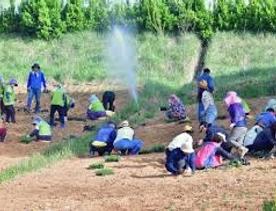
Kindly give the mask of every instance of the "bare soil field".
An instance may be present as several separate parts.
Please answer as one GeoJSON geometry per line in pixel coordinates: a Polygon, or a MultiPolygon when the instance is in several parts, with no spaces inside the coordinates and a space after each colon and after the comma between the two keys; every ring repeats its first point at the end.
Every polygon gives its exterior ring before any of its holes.
{"type": "MultiPolygon", "coordinates": [[[[93,170],[86,169],[92,163],[102,160],[102,158],[78,158],[62,161],[50,167],[37,172],[28,174],[9,182],[0,185],[0,210],[124,210],[261,210],[261,206],[264,200],[271,200],[276,194],[276,160],[263,160],[252,158],[251,165],[238,168],[220,167],[222,168],[206,171],[197,171],[193,177],[175,176],[168,174],[164,168],[164,154],[152,154],[132,157],[123,157],[119,163],[108,163],[107,166],[112,168],[116,174],[104,177],[98,177],[93,170]]],[[[0,170],[48,146],[43,143],[32,143],[27,145],[19,143],[19,137],[31,129],[31,117],[22,112],[18,112],[18,124],[10,126],[7,142],[0,145],[0,170]]],[[[145,141],[145,147],[157,143],[168,144],[174,136],[181,132],[183,124],[171,123],[165,123],[161,113],[144,125],[136,128],[137,136],[145,141]]],[[[64,131],[54,131],[54,139],[59,140],[70,135],[82,135],[82,127],[85,123],[72,121],[64,131]]],[[[90,93],[85,94],[74,94],[75,99],[80,102],[76,109],[72,112],[70,116],[84,116],[88,97],[90,93]]],[[[257,114],[266,102],[268,98],[249,100],[253,112],[257,114]]],[[[198,132],[198,124],[195,115],[190,115],[195,131],[194,138],[195,142],[204,136],[198,132]]],[[[121,93],[116,105],[124,105],[127,93],[121,93]]],[[[217,124],[229,126],[228,120],[219,120],[217,124]]],[[[195,114],[195,105],[188,108],[191,114],[195,114]]],[[[43,107],[47,108],[47,96],[44,96],[43,107]]],[[[225,111],[221,104],[218,110],[225,111]]],[[[22,103],[25,96],[21,95],[22,103]]],[[[250,125],[255,121],[251,120],[250,125]]],[[[224,111],[220,115],[225,115],[224,111]]]]}

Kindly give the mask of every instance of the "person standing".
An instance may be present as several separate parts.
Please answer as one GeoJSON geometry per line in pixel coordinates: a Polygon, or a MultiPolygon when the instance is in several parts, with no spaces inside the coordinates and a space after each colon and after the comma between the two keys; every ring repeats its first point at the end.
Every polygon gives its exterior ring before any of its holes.
{"type": "Polygon", "coordinates": [[[0,103],[1,115],[3,115],[5,111],[4,106],[3,100],[4,94],[4,87],[5,89],[4,79],[1,75],[0,77],[0,103]]]}
{"type": "Polygon", "coordinates": [[[6,116],[6,122],[11,123],[9,122],[16,123],[15,116],[15,110],[14,106],[16,101],[16,95],[14,90],[14,86],[18,86],[18,84],[16,80],[15,79],[11,79],[9,83],[9,84],[6,85],[4,89],[4,93],[3,98],[4,108],[6,116]]]}
{"type": "Polygon", "coordinates": [[[41,89],[43,85],[44,91],[46,91],[47,90],[46,81],[44,74],[41,69],[39,64],[38,63],[34,63],[36,64],[33,64],[31,72],[29,74],[27,82],[27,89],[28,93],[27,104],[27,111],[30,112],[32,107],[32,102],[33,98],[35,98],[36,104],[35,109],[35,113],[39,113],[40,111],[40,107],[41,89]]]}
{"type": "Polygon", "coordinates": [[[64,112],[65,100],[65,92],[61,85],[55,85],[55,88],[52,93],[51,98],[50,116],[50,124],[53,128],[54,124],[55,126],[54,121],[55,113],[58,112],[59,116],[60,123],[61,123],[60,127],[63,128],[65,127],[64,112]]]}
{"type": "Polygon", "coordinates": [[[204,111],[204,106],[202,102],[202,95],[205,90],[206,92],[206,89],[200,87],[200,82],[204,80],[205,81],[207,82],[207,91],[210,91],[208,92],[213,93],[215,89],[215,85],[213,77],[210,74],[211,72],[209,68],[204,68],[203,71],[203,73],[199,76],[197,80],[198,86],[198,93],[197,97],[198,101],[198,118],[201,123],[202,121],[200,114],[204,111]]]}

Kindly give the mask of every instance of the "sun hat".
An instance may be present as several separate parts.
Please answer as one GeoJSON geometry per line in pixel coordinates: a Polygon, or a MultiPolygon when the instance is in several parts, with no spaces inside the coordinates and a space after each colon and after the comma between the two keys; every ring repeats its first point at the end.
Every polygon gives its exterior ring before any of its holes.
{"type": "Polygon", "coordinates": [[[223,141],[223,142],[227,142],[226,137],[226,135],[220,132],[217,132],[219,133],[215,133],[219,136],[220,136],[223,141]]]}
{"type": "Polygon", "coordinates": [[[97,96],[93,94],[93,96],[92,94],[89,98],[89,102],[92,103],[98,100],[97,96]]]}
{"type": "Polygon", "coordinates": [[[185,125],[183,129],[184,132],[192,132],[193,130],[192,126],[188,125],[185,125]]]}
{"type": "Polygon", "coordinates": [[[225,104],[229,107],[231,105],[237,103],[242,103],[242,100],[241,99],[235,91],[229,91],[224,99],[225,104]]]}
{"type": "Polygon", "coordinates": [[[11,79],[9,82],[10,85],[18,86],[17,80],[15,79],[11,79]]]}
{"type": "Polygon", "coordinates": [[[121,127],[129,127],[129,122],[126,120],[120,123],[122,124],[118,125],[121,127]]]}

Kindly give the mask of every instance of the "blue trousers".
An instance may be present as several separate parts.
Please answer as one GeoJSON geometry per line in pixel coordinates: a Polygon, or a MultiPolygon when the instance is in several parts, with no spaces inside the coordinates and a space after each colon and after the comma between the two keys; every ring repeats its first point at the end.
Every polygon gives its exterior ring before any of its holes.
{"type": "Polygon", "coordinates": [[[204,107],[201,101],[199,101],[198,104],[198,118],[199,122],[203,122],[204,120],[204,107]]]}
{"type": "Polygon", "coordinates": [[[166,151],[166,162],[165,166],[168,171],[175,175],[180,174],[184,168],[189,167],[191,168],[194,173],[195,169],[195,153],[186,154],[179,148],[177,148],[171,151],[168,148],[166,151]]]}
{"type": "Polygon", "coordinates": [[[206,111],[205,110],[202,116],[203,120],[204,121],[209,124],[213,125],[214,124],[217,117],[217,111],[216,106],[209,106],[206,111]]]}
{"type": "Polygon", "coordinates": [[[128,154],[134,155],[138,154],[143,146],[143,141],[138,139],[128,140],[130,139],[124,139],[120,140],[115,143],[114,144],[114,148],[119,151],[124,152],[128,152],[128,154]]]}
{"type": "Polygon", "coordinates": [[[27,105],[28,109],[31,109],[32,103],[33,98],[35,97],[36,104],[35,109],[36,114],[38,112],[40,112],[40,103],[41,93],[41,89],[39,88],[31,88],[28,90],[28,94],[27,105]]]}

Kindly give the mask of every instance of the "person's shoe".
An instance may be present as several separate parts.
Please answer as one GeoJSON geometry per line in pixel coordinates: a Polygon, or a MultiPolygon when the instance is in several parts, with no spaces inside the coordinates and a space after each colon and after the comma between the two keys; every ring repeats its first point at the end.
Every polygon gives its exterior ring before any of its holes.
{"type": "Polygon", "coordinates": [[[63,123],[61,126],[60,124],[60,128],[63,129],[66,127],[63,123]]]}
{"type": "Polygon", "coordinates": [[[242,146],[242,147],[239,148],[239,154],[241,158],[244,158],[245,154],[249,151],[248,148],[242,146]]]}

